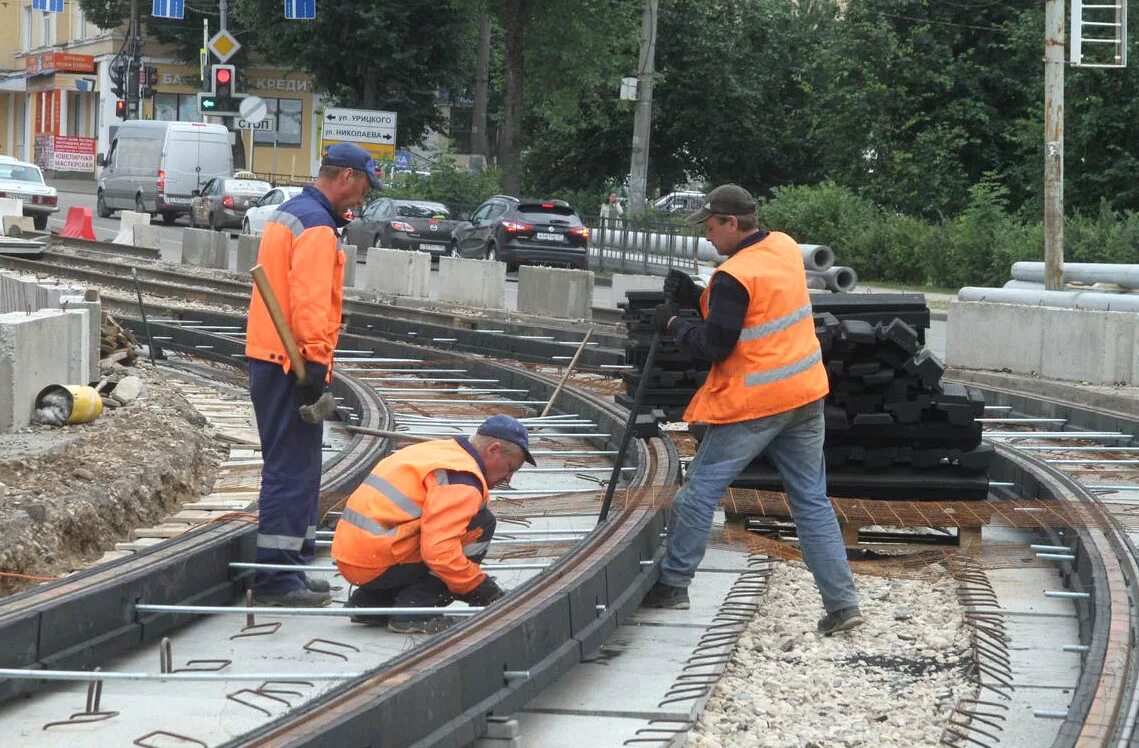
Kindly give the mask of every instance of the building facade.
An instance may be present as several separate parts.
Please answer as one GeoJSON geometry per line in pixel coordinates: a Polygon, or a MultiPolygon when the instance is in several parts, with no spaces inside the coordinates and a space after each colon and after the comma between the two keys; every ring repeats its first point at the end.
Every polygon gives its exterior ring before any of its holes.
{"type": "MultiPolygon", "coordinates": [[[[105,153],[120,121],[115,112],[116,97],[111,91],[110,65],[126,40],[122,29],[103,31],[86,21],[76,0],[65,0],[63,13],[48,13],[33,9],[30,0],[14,0],[0,4],[0,154],[37,162],[46,170],[77,177],[96,177],[95,153],[105,153]]],[[[260,174],[302,178],[315,174],[319,160],[321,99],[306,74],[258,66],[241,72],[241,92],[263,98],[269,113],[261,123],[234,130],[242,141],[247,167],[260,174]]],[[[200,69],[176,62],[167,50],[152,40],[144,40],[143,63],[156,66],[160,72],[155,96],[142,102],[142,118],[191,121],[222,121],[218,118],[205,118],[198,112],[196,94],[200,87],[200,69]]]]}

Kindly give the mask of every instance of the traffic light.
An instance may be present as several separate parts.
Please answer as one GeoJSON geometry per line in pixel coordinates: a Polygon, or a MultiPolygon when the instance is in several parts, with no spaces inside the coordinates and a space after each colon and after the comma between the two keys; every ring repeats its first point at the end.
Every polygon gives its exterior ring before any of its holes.
{"type": "Polygon", "coordinates": [[[121,119],[126,119],[126,102],[121,99],[115,101],[115,116],[121,119]]]}
{"type": "Polygon", "coordinates": [[[118,56],[112,63],[109,70],[111,82],[111,90],[115,97],[122,99],[125,95],[125,90],[127,59],[118,56]]]}
{"type": "Polygon", "coordinates": [[[198,93],[199,109],[204,114],[211,114],[218,111],[218,105],[217,98],[208,93],[198,93]]]}
{"type": "Polygon", "coordinates": [[[140,93],[141,98],[145,99],[151,97],[155,94],[159,78],[159,72],[157,67],[149,65],[145,65],[141,68],[140,75],[140,82],[141,86],[140,93]]]}
{"type": "Polygon", "coordinates": [[[216,64],[211,66],[211,72],[212,80],[211,93],[218,99],[219,109],[230,109],[229,101],[233,98],[235,87],[235,65],[216,64]]]}

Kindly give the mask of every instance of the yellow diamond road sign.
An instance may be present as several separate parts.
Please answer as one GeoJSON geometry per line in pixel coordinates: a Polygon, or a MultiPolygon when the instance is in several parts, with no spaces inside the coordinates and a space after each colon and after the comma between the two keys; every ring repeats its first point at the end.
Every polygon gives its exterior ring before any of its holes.
{"type": "Polygon", "coordinates": [[[222,29],[209,40],[207,47],[222,63],[226,63],[242,46],[229,31],[222,29]]]}

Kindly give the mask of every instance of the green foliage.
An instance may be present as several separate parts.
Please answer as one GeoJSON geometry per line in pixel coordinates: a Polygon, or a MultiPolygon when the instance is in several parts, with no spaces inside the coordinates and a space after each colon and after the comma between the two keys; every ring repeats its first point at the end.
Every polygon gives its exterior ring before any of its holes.
{"type": "MultiPolygon", "coordinates": [[[[968,285],[1001,287],[1010,277],[1011,264],[1021,260],[1043,260],[1044,227],[1040,220],[1026,220],[1009,208],[1009,189],[992,175],[986,175],[982,181],[970,188],[967,206],[957,217],[932,222],[886,210],[846,188],[830,184],[779,188],[771,199],[760,204],[758,217],[767,228],[786,232],[802,243],[826,244],[835,251],[837,264],[853,267],[863,280],[957,288],[968,285]]],[[[1139,263],[1139,214],[1129,211],[1120,214],[1104,203],[1096,215],[1067,219],[1065,226],[1065,261],[1139,263]]]]}
{"type": "Polygon", "coordinates": [[[454,159],[444,156],[437,161],[429,175],[414,174],[398,175],[386,183],[383,194],[392,197],[413,197],[440,201],[459,211],[469,211],[489,197],[501,191],[501,173],[496,169],[486,169],[479,173],[456,168],[454,159]]]}

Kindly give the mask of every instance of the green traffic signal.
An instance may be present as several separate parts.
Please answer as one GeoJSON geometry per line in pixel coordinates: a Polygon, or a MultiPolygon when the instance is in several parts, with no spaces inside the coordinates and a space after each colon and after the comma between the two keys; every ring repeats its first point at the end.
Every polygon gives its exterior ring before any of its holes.
{"type": "Polygon", "coordinates": [[[208,96],[203,96],[200,100],[200,110],[203,112],[210,112],[218,110],[218,102],[216,97],[208,96]]]}

